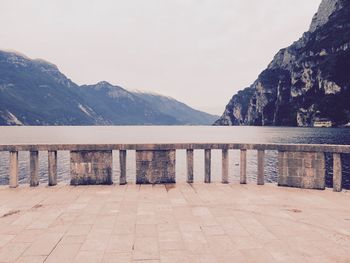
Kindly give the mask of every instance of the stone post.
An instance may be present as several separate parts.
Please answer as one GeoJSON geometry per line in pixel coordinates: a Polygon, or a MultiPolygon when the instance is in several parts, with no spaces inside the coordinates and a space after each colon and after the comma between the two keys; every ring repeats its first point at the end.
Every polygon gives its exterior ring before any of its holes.
{"type": "Polygon", "coordinates": [[[225,184],[229,183],[229,153],[228,149],[222,149],[222,183],[225,184]]]}
{"type": "Polygon", "coordinates": [[[70,151],[71,182],[69,183],[72,185],[108,185],[113,184],[112,175],[113,159],[111,150],[96,150],[86,151],[70,151]]]}
{"type": "Polygon", "coordinates": [[[9,176],[9,185],[11,188],[15,188],[18,187],[18,151],[11,151],[10,154],[10,159],[9,176]]]}
{"type": "Polygon", "coordinates": [[[265,151],[263,150],[258,150],[258,163],[257,165],[258,169],[257,184],[260,185],[264,185],[264,167],[265,151]]]}
{"type": "Polygon", "coordinates": [[[205,149],[205,178],[204,182],[207,183],[211,183],[211,150],[209,149],[205,149]]]}
{"type": "Polygon", "coordinates": [[[325,156],[323,152],[303,152],[299,151],[289,152],[285,151],[278,154],[278,185],[280,186],[295,187],[307,189],[325,189],[325,156]]]}
{"type": "Polygon", "coordinates": [[[119,154],[120,170],[120,180],[119,184],[121,185],[125,185],[127,183],[126,176],[126,161],[127,151],[125,150],[119,150],[119,154]]]}
{"type": "Polygon", "coordinates": [[[333,153],[333,191],[337,192],[341,192],[342,190],[342,168],[341,155],[338,153],[333,153]]]}
{"type": "Polygon", "coordinates": [[[57,151],[48,151],[48,184],[49,186],[53,186],[57,184],[57,151]]]}
{"type": "Polygon", "coordinates": [[[170,150],[136,150],[136,184],[168,184],[176,182],[176,149],[170,150]]]}
{"type": "Polygon", "coordinates": [[[37,151],[30,151],[30,185],[31,187],[35,187],[39,185],[39,152],[37,151]]]}
{"type": "Polygon", "coordinates": [[[240,152],[240,183],[242,184],[246,184],[247,182],[247,173],[246,175],[247,167],[247,150],[245,149],[241,149],[240,152]]]}
{"type": "Polygon", "coordinates": [[[193,157],[194,153],[193,149],[188,149],[186,150],[187,162],[187,183],[193,183],[194,173],[194,168],[193,157]]]}

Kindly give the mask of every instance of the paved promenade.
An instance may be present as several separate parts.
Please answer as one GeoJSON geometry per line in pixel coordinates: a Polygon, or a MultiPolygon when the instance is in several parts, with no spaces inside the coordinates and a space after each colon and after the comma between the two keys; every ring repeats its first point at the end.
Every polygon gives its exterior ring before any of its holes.
{"type": "Polygon", "coordinates": [[[91,186],[74,187],[66,185],[60,185],[53,187],[40,186],[36,188],[22,186],[17,189],[0,187],[0,262],[177,262],[350,262],[350,192],[335,193],[330,190],[322,191],[278,187],[274,185],[205,184],[197,183],[191,185],[182,183],[170,186],[159,185],[91,186]]]}

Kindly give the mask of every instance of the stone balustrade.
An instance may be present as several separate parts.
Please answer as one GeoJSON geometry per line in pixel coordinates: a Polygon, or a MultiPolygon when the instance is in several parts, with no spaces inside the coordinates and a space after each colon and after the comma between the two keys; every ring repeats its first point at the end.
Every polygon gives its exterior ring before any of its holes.
{"type": "Polygon", "coordinates": [[[229,150],[240,150],[240,184],[247,184],[247,150],[257,150],[257,184],[262,186],[265,182],[264,166],[265,152],[270,150],[278,151],[278,185],[311,189],[325,189],[325,153],[333,153],[333,191],[342,191],[342,171],[341,154],[350,154],[350,145],[280,144],[241,144],[237,143],[227,144],[215,143],[211,144],[193,143],[184,143],[182,144],[51,144],[29,145],[0,145],[0,151],[8,151],[10,154],[9,187],[18,187],[18,151],[30,151],[30,186],[36,187],[39,183],[38,173],[39,169],[39,151],[48,151],[48,184],[52,186],[57,184],[57,151],[70,151],[71,185],[90,184],[112,184],[113,150],[119,150],[120,174],[120,184],[126,184],[126,156],[128,150],[136,150],[136,184],[176,183],[175,167],[176,163],[176,150],[186,150],[187,160],[187,183],[193,183],[194,173],[194,165],[193,158],[194,150],[204,150],[204,183],[211,183],[211,150],[222,150],[222,183],[229,183],[229,150]]]}

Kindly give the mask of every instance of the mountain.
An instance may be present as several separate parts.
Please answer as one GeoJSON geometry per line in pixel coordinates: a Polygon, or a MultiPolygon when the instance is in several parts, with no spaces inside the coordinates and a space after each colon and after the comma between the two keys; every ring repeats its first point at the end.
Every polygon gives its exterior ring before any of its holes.
{"type": "MultiPolygon", "coordinates": [[[[89,106],[98,116],[102,116],[106,123],[111,125],[115,124],[122,125],[132,125],[136,124],[143,125],[167,125],[184,124],[184,123],[172,116],[162,112],[161,110],[141,98],[126,90],[118,86],[114,86],[107,82],[103,81],[93,85],[84,85],[79,87],[79,94],[89,106]]],[[[88,107],[85,111],[89,112],[88,107]]]]}
{"type": "Polygon", "coordinates": [[[211,124],[216,117],[195,110],[186,105],[169,98],[169,102],[172,101],[173,111],[165,111],[164,107],[156,108],[164,102],[164,96],[156,95],[151,102],[147,93],[136,93],[130,92],[118,86],[114,86],[107,82],[103,81],[96,84],[79,86],[62,74],[55,65],[46,61],[37,59],[31,59],[17,52],[0,51],[0,125],[173,125],[196,124],[211,124]]]}
{"type": "Polygon", "coordinates": [[[341,125],[349,122],[350,116],[350,0],[323,0],[317,12],[313,18],[309,30],[298,40],[288,47],[280,50],[266,69],[259,75],[257,80],[250,86],[234,95],[228,104],[222,116],[216,121],[214,125],[250,125],[267,126],[271,125],[280,126],[312,126],[314,121],[323,118],[330,119],[335,125],[341,125]]]}
{"type": "Polygon", "coordinates": [[[209,123],[213,123],[218,117],[201,111],[196,110],[183,103],[176,100],[174,98],[168,97],[153,93],[141,92],[134,92],[133,94],[142,99],[153,105],[164,114],[171,116],[175,118],[183,124],[187,124],[189,125],[195,123],[201,125],[206,125],[209,123]]]}

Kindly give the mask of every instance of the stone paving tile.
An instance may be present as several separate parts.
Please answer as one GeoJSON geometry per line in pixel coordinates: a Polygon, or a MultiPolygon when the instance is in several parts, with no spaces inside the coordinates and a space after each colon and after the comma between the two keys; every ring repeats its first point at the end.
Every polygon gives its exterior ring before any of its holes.
{"type": "Polygon", "coordinates": [[[48,256],[58,243],[63,236],[64,235],[58,234],[56,234],[48,233],[43,235],[38,239],[37,239],[32,243],[31,243],[29,247],[24,253],[25,256],[48,256]]]}
{"type": "Polygon", "coordinates": [[[19,263],[41,263],[45,261],[46,257],[47,256],[23,256],[25,257],[20,257],[20,259],[15,262],[19,263]]]}
{"type": "Polygon", "coordinates": [[[110,252],[106,252],[103,257],[102,262],[105,263],[113,263],[117,262],[120,263],[127,263],[132,261],[132,253],[124,253],[110,252]]]}
{"type": "Polygon", "coordinates": [[[8,243],[7,245],[3,246],[0,250],[0,262],[15,262],[23,253],[29,246],[31,244],[27,243],[8,243]]]}
{"type": "Polygon", "coordinates": [[[350,262],[350,192],[335,193],[330,190],[322,191],[282,188],[268,184],[263,186],[231,184],[225,185],[216,183],[210,184],[196,183],[191,185],[182,183],[170,186],[159,185],[91,186],[73,187],[61,184],[54,187],[40,187],[34,188],[22,186],[15,190],[0,186],[0,262],[168,262],[350,262]]]}
{"type": "Polygon", "coordinates": [[[134,242],[133,255],[133,260],[138,260],[136,261],[143,260],[159,260],[159,252],[158,239],[156,238],[148,238],[150,237],[144,238],[136,237],[134,242]]]}
{"type": "Polygon", "coordinates": [[[108,245],[106,249],[106,253],[130,253],[133,251],[134,241],[134,235],[128,234],[126,235],[113,235],[109,240],[108,245]]]}
{"type": "Polygon", "coordinates": [[[9,242],[17,236],[15,235],[0,235],[0,248],[7,244],[9,242]]]}
{"type": "Polygon", "coordinates": [[[91,263],[102,262],[104,254],[102,251],[80,251],[72,262],[77,263],[91,263]]]}
{"type": "Polygon", "coordinates": [[[52,252],[46,259],[45,262],[50,263],[51,263],[72,262],[77,255],[82,245],[83,244],[75,243],[59,243],[52,252]]]}

